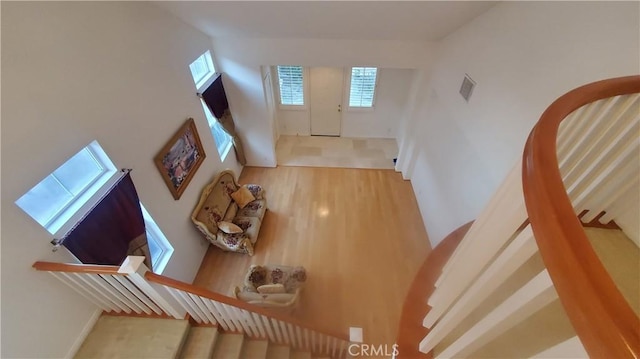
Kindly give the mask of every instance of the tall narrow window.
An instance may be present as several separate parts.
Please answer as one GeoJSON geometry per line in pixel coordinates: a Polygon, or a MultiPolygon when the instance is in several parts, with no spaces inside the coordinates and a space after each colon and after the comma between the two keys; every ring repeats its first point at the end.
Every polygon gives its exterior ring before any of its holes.
{"type": "MultiPolygon", "coordinates": [[[[211,52],[208,51],[201,55],[196,60],[189,65],[189,70],[191,70],[191,76],[196,85],[196,90],[203,93],[206,88],[207,82],[211,79],[216,72],[211,56],[211,52]]],[[[224,131],[220,125],[207,106],[204,101],[200,100],[204,114],[211,130],[211,134],[216,144],[216,146],[220,160],[224,161],[231,148],[231,137],[224,131]]]]}
{"type": "Polygon", "coordinates": [[[373,107],[374,102],[377,77],[377,68],[373,67],[353,67],[351,73],[350,93],[349,100],[349,107],[364,108],[368,108],[373,107]]]}
{"type": "Polygon", "coordinates": [[[174,249],[157,224],[153,219],[142,203],[140,203],[143,216],[144,217],[146,233],[149,249],[152,259],[153,271],[159,274],[163,271],[168,263],[170,258],[174,251],[174,249]]]}
{"type": "MultiPolygon", "coordinates": [[[[196,59],[189,67],[198,92],[203,92],[205,91],[208,80],[212,78],[215,73],[215,70],[210,52],[211,51],[207,51],[196,59]]],[[[231,147],[231,137],[222,128],[205,103],[201,99],[201,104],[206,117],[221,160],[224,161],[231,147]]]]}
{"type": "Polygon", "coordinates": [[[303,66],[277,66],[278,76],[279,81],[280,103],[281,105],[300,106],[304,105],[303,66]]]}
{"type": "MultiPolygon", "coordinates": [[[[113,178],[117,177],[117,169],[97,141],[93,141],[64,163],[32,188],[15,202],[18,206],[54,236],[63,234],[68,229],[96,203],[99,192],[105,193],[113,182],[113,178]]],[[[153,266],[152,270],[160,274],[168,262],[173,252],[173,248],[153,219],[141,204],[153,266]]]]}

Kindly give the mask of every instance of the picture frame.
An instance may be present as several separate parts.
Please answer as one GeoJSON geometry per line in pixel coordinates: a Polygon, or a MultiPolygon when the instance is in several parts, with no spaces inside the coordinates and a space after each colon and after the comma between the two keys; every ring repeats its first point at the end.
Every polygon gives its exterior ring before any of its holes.
{"type": "Polygon", "coordinates": [[[195,123],[193,118],[188,118],[187,120],[158,153],[153,159],[162,177],[175,200],[179,199],[200,166],[203,163],[206,156],[196,128],[195,123]]]}

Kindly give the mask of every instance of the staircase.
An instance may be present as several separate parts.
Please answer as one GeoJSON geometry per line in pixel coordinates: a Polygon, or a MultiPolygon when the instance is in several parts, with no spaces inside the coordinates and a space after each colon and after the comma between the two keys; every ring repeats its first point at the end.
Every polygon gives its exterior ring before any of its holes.
{"type": "Polygon", "coordinates": [[[247,359],[325,359],[329,356],[314,356],[308,351],[292,349],[289,345],[271,342],[266,339],[251,339],[240,333],[222,333],[217,326],[191,326],[188,320],[177,319],[103,315],[98,320],[77,353],[76,358],[184,358],[247,359]]]}
{"type": "Polygon", "coordinates": [[[190,284],[152,273],[143,263],[144,257],[128,256],[121,266],[115,266],[38,262],[33,264],[34,269],[49,273],[101,308],[106,315],[102,316],[78,353],[78,357],[169,358],[182,357],[197,358],[312,358],[333,358],[340,359],[348,357],[349,338],[346,334],[314,326],[290,315],[257,306],[190,284]],[[184,318],[189,318],[194,325],[193,329],[184,318]]]}
{"type": "MultiPolygon", "coordinates": [[[[399,359],[500,357],[507,358],[640,358],[640,302],[638,280],[640,249],[640,135],[640,75],[595,82],[576,89],[560,97],[546,110],[530,135],[521,161],[512,169],[478,218],[451,233],[430,253],[415,278],[404,305],[396,343],[399,359]],[[585,230],[590,224],[607,229],[606,234],[585,230]]],[[[351,343],[346,334],[318,328],[291,317],[150,272],[143,264],[143,257],[129,256],[120,267],[39,262],[33,263],[36,270],[50,273],[107,312],[118,313],[122,317],[102,316],[76,357],[237,358],[349,358],[351,343]],[[183,317],[198,323],[193,328],[183,317]],[[107,322],[120,322],[114,329],[107,322]]]]}
{"type": "Polygon", "coordinates": [[[640,75],[595,82],[575,89],[560,97],[546,109],[530,134],[522,157],[475,220],[453,231],[431,252],[416,276],[404,304],[397,340],[400,359],[443,358],[640,358],[640,232],[640,110],[640,75]]]}

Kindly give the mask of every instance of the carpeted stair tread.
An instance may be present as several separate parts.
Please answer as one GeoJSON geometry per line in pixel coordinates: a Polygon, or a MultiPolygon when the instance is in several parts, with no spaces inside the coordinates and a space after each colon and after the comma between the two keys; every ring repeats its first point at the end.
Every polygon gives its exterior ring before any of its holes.
{"type": "Polygon", "coordinates": [[[188,337],[183,347],[180,357],[182,359],[211,358],[218,334],[218,331],[216,327],[192,327],[189,331],[188,337]]]}
{"type": "Polygon", "coordinates": [[[240,359],[244,340],[244,334],[219,334],[217,339],[212,358],[215,359],[240,359]]]}
{"type": "Polygon", "coordinates": [[[188,321],[184,320],[138,317],[115,316],[103,315],[98,320],[76,354],[75,358],[174,358],[178,357],[190,327],[188,321]]]}
{"type": "Polygon", "coordinates": [[[267,352],[269,344],[268,340],[245,339],[242,352],[241,359],[265,359],[267,352]]]}
{"type": "Polygon", "coordinates": [[[286,359],[290,357],[290,348],[289,346],[279,345],[269,344],[267,351],[266,359],[286,359]]]}
{"type": "Polygon", "coordinates": [[[311,352],[301,351],[295,350],[297,351],[292,351],[289,358],[292,359],[311,359],[311,352]]]}

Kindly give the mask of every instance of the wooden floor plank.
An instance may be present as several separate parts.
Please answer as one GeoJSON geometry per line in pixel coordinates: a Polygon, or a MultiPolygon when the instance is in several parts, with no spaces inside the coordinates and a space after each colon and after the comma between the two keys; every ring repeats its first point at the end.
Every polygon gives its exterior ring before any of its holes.
{"type": "Polygon", "coordinates": [[[230,296],[234,287],[241,284],[244,275],[251,264],[268,264],[301,265],[307,268],[308,281],[294,315],[313,324],[347,333],[350,326],[365,327],[364,339],[368,344],[394,344],[403,302],[416,272],[430,251],[430,246],[410,182],[403,180],[400,174],[390,170],[287,167],[274,168],[245,167],[239,183],[259,183],[266,189],[269,209],[264,219],[253,257],[225,252],[211,246],[193,283],[230,296]]]}

